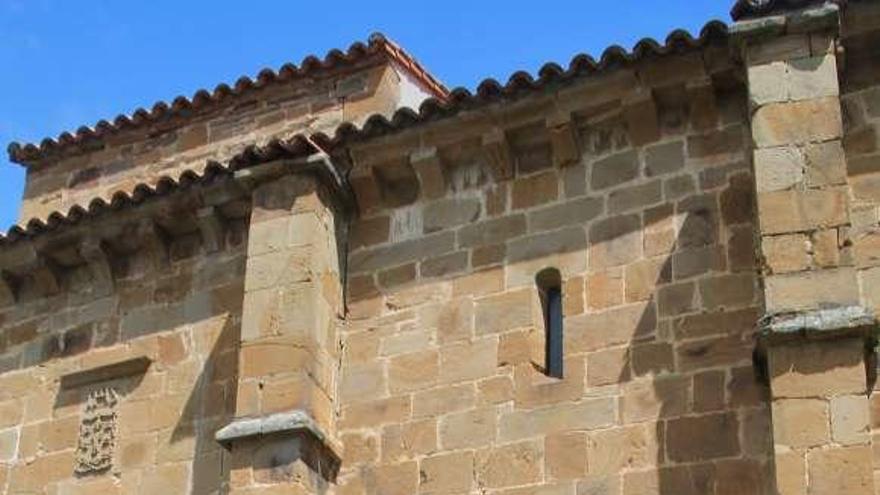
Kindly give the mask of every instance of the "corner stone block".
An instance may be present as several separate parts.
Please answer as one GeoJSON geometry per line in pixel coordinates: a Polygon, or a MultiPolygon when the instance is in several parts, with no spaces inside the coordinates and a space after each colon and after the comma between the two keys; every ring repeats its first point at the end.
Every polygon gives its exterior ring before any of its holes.
{"type": "Polygon", "coordinates": [[[827,97],[795,102],[775,103],[764,106],[755,111],[752,121],[752,130],[754,143],[760,148],[828,141],[841,138],[843,131],[843,127],[840,103],[838,97],[827,97]]]}
{"type": "Polygon", "coordinates": [[[277,470],[276,464],[261,466],[262,461],[288,463],[300,470],[305,478],[325,482],[335,475],[324,471],[322,466],[337,464],[339,450],[334,448],[335,422],[333,415],[336,385],[336,320],[342,312],[341,284],[339,278],[337,223],[343,213],[329,189],[325,189],[316,177],[308,175],[290,175],[259,186],[254,192],[249,238],[241,340],[239,348],[239,390],[253,390],[255,397],[237,399],[235,419],[218,433],[218,440],[231,450],[233,465],[252,465],[257,483],[273,486],[271,490],[293,488],[297,476],[277,476],[264,470],[277,470]]]}

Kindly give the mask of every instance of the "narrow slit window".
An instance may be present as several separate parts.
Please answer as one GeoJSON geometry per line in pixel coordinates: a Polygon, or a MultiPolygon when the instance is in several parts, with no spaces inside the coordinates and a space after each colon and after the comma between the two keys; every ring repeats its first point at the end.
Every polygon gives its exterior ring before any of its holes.
{"type": "Polygon", "coordinates": [[[536,278],[537,285],[540,292],[545,328],[545,375],[555,378],[564,378],[563,360],[563,315],[561,277],[559,271],[550,267],[540,272],[536,278]]]}

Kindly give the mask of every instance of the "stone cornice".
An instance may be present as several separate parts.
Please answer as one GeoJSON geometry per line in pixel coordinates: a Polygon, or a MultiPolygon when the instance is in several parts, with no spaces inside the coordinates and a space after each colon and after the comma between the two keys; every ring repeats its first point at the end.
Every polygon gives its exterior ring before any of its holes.
{"type": "Polygon", "coordinates": [[[295,410],[263,416],[240,418],[234,420],[216,432],[215,440],[223,446],[228,447],[235,442],[264,436],[277,435],[306,434],[322,445],[334,456],[337,461],[341,460],[342,449],[340,445],[326,434],[309,414],[301,410],[295,410]]]}
{"type": "Polygon", "coordinates": [[[878,322],[874,314],[870,309],[859,306],[848,306],[812,310],[800,312],[766,315],[759,323],[759,337],[764,345],[769,345],[804,340],[826,340],[843,338],[860,337],[868,339],[875,339],[878,333],[878,322]]]}
{"type": "Polygon", "coordinates": [[[344,214],[350,214],[354,207],[353,197],[345,179],[336,169],[329,156],[322,153],[298,158],[283,158],[239,169],[212,167],[201,176],[188,173],[178,181],[161,182],[156,188],[136,188],[133,197],[123,201],[113,201],[78,213],[74,210],[64,220],[53,223],[29,225],[27,230],[0,241],[0,307],[21,302],[22,289],[26,284],[33,289],[29,294],[45,297],[60,293],[64,288],[64,273],[71,269],[86,266],[93,277],[94,285],[105,295],[113,290],[113,266],[119,265],[114,258],[145,250],[158,266],[168,263],[170,246],[176,237],[192,234],[200,235],[206,252],[222,250],[229,225],[246,223],[250,210],[252,190],[262,184],[288,174],[315,174],[335,199],[344,214]]]}

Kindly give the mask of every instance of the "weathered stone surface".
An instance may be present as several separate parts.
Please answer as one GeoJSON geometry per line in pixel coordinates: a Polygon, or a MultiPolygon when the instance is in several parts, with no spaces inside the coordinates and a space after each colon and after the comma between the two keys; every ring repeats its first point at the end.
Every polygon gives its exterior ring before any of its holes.
{"type": "Polygon", "coordinates": [[[629,181],[637,177],[639,170],[639,162],[638,155],[634,152],[630,151],[611,156],[597,161],[592,166],[592,171],[590,179],[590,185],[593,190],[600,190],[619,185],[629,181]]]}
{"type": "Polygon", "coordinates": [[[463,227],[458,234],[458,242],[460,246],[465,248],[479,246],[484,246],[497,244],[526,233],[526,218],[522,215],[512,215],[509,216],[478,223],[463,227]]]}
{"type": "Polygon", "coordinates": [[[662,180],[655,180],[638,186],[634,186],[612,192],[608,197],[608,213],[613,214],[624,213],[633,210],[640,210],[657,203],[662,199],[662,180]]]}
{"type": "Polygon", "coordinates": [[[783,191],[758,194],[758,214],[762,234],[776,234],[807,231],[838,226],[847,223],[849,205],[847,193],[841,188],[834,189],[797,191],[783,191]]]}
{"type": "Polygon", "coordinates": [[[774,420],[774,442],[776,446],[796,449],[820,446],[829,443],[831,438],[830,423],[831,417],[828,401],[821,399],[793,399],[774,400],[772,412],[774,420]]]}
{"type": "Polygon", "coordinates": [[[807,454],[808,472],[810,483],[810,491],[816,493],[869,493],[874,490],[874,485],[872,473],[872,455],[869,448],[864,446],[853,447],[825,450],[816,450],[807,454]]]}
{"type": "Polygon", "coordinates": [[[437,455],[425,458],[420,462],[419,469],[420,476],[419,493],[428,494],[443,494],[466,493],[470,490],[474,481],[474,463],[473,454],[469,452],[437,455]]]}
{"type": "Polygon", "coordinates": [[[553,479],[577,479],[585,476],[588,470],[587,441],[586,435],[582,433],[567,433],[548,436],[545,441],[545,473],[553,479]]]}
{"type": "Polygon", "coordinates": [[[831,345],[816,343],[797,344],[775,347],[769,352],[769,369],[774,397],[781,398],[830,397],[841,395],[864,393],[866,386],[862,355],[862,343],[860,339],[853,338],[836,341],[831,345]]]}
{"type": "Polygon", "coordinates": [[[552,201],[557,199],[559,192],[559,180],[554,170],[514,181],[512,193],[512,207],[514,210],[532,207],[552,201]]]}
{"type": "Polygon", "coordinates": [[[528,216],[528,227],[530,232],[537,232],[575,225],[583,225],[598,217],[604,211],[604,202],[601,198],[585,197],[530,212],[528,216]]]}
{"type": "Polygon", "coordinates": [[[475,447],[492,443],[496,436],[496,414],[494,409],[478,409],[466,412],[449,414],[440,420],[439,429],[440,445],[445,449],[459,449],[469,447],[475,447]]]}
{"type": "Polygon", "coordinates": [[[767,310],[773,313],[796,310],[815,308],[826,305],[846,306],[857,304],[859,299],[858,287],[856,283],[855,272],[849,268],[840,268],[781,275],[767,277],[765,281],[765,295],[767,303],[767,310]]]}
{"type": "Polygon", "coordinates": [[[597,269],[602,267],[622,265],[638,258],[642,245],[641,220],[638,215],[627,215],[608,218],[593,224],[589,231],[590,249],[589,263],[592,268],[597,269]]]}
{"type": "Polygon", "coordinates": [[[805,169],[805,159],[800,148],[791,146],[781,146],[769,148],[761,148],[754,150],[754,163],[757,192],[766,192],[779,191],[793,188],[804,181],[805,169]]]}
{"type": "Polygon", "coordinates": [[[679,170],[683,168],[685,164],[684,149],[684,143],[677,141],[660,144],[646,148],[645,153],[645,176],[652,177],[669,174],[679,170]]]}
{"type": "Polygon", "coordinates": [[[426,205],[423,212],[423,225],[426,233],[433,232],[471,223],[477,220],[480,214],[481,208],[479,200],[475,198],[462,198],[460,199],[443,199],[426,205]]]}
{"type": "Polygon", "coordinates": [[[710,460],[715,458],[735,456],[739,453],[740,447],[738,435],[739,423],[735,415],[727,414],[712,414],[702,416],[673,419],[667,423],[666,441],[667,452],[670,459],[679,462],[689,462],[710,460]]]}
{"type": "Polygon", "coordinates": [[[576,403],[563,404],[534,409],[529,411],[518,411],[502,414],[499,421],[499,441],[507,442],[534,437],[538,435],[575,430],[591,430],[606,427],[614,423],[617,414],[615,402],[611,397],[601,399],[589,399],[576,403]]]}
{"type": "Polygon", "coordinates": [[[525,289],[506,293],[477,300],[475,307],[475,329],[477,335],[484,335],[505,332],[518,328],[530,326],[537,322],[533,310],[537,302],[532,298],[536,295],[534,290],[525,289]]]}
{"type": "Polygon", "coordinates": [[[543,448],[535,442],[522,442],[499,447],[488,452],[480,452],[477,457],[475,466],[478,485],[487,488],[497,488],[535,483],[541,479],[543,459],[543,448]]]}
{"type": "Polygon", "coordinates": [[[814,99],[797,102],[771,104],[761,107],[755,112],[752,123],[752,132],[755,143],[759,148],[826,141],[842,137],[842,124],[840,106],[838,99],[831,97],[814,99]]]}
{"type": "Polygon", "coordinates": [[[844,445],[866,444],[870,441],[869,436],[871,422],[867,396],[859,395],[833,397],[830,402],[831,426],[832,437],[837,444],[844,445]]]}

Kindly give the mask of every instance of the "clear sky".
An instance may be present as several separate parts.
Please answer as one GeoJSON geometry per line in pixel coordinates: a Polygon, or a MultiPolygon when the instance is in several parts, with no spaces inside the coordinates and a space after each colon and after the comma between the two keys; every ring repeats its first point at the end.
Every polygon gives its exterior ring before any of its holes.
{"type": "Polygon", "coordinates": [[[240,75],[254,75],[266,66],[276,69],[288,61],[297,64],[308,54],[324,55],[331,48],[346,49],[351,42],[366,39],[370,33],[379,30],[402,45],[449,87],[463,86],[470,89],[487,76],[504,81],[517,69],[535,73],[544,62],[553,61],[565,66],[576,53],[587,53],[597,58],[608,45],[619,44],[629,49],[643,36],[662,40],[673,29],[684,28],[695,34],[710,19],[729,21],[728,12],[734,0],[545,0],[541,2],[493,1],[354,1],[253,0],[249,1],[153,0],[0,0],[0,212],[0,231],[15,223],[23,185],[23,169],[8,162],[4,147],[11,141],[32,142],[105,119],[181,95],[191,96],[198,88],[212,89],[219,82],[233,83],[240,75]]]}

